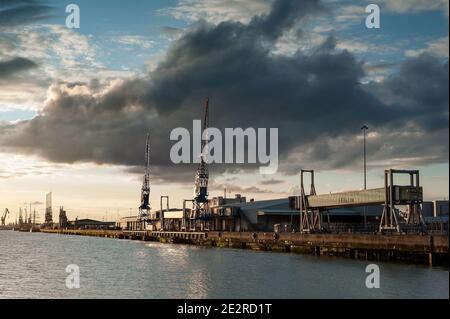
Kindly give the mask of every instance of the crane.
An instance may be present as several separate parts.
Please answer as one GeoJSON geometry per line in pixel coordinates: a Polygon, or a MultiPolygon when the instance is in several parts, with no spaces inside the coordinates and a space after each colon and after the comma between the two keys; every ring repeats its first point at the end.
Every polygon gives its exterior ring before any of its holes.
{"type": "Polygon", "coordinates": [[[149,156],[150,152],[149,138],[151,137],[147,134],[146,146],[145,155],[145,168],[142,187],[141,192],[141,204],[139,207],[139,215],[138,217],[140,221],[145,223],[150,217],[150,208],[151,210],[150,201],[150,180],[149,176],[150,172],[150,160],[149,156]]]}
{"type": "Polygon", "coordinates": [[[5,223],[7,215],[10,213],[8,209],[9,208],[6,208],[2,216],[1,217],[1,226],[5,226],[5,223]]]}
{"type": "Polygon", "coordinates": [[[20,228],[23,224],[25,222],[23,221],[22,208],[19,208],[19,217],[18,222],[20,228]]]}
{"type": "MultiPolygon", "coordinates": [[[[190,214],[190,229],[195,230],[200,226],[201,231],[208,229],[208,220],[210,216],[209,212],[208,197],[208,184],[209,174],[207,165],[205,158],[207,151],[206,149],[208,140],[208,135],[206,138],[202,140],[201,148],[202,152],[200,155],[200,162],[196,172],[194,188],[194,193],[193,208],[190,214]],[[200,225],[197,224],[200,220],[200,225]]],[[[209,99],[207,99],[205,105],[205,110],[202,135],[207,130],[209,123],[209,99]]]]}

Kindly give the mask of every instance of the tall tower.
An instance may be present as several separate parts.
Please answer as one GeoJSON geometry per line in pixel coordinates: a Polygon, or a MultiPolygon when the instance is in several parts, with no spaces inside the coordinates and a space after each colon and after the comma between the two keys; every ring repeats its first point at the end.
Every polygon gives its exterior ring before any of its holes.
{"type": "Polygon", "coordinates": [[[52,194],[51,192],[47,194],[46,195],[46,204],[45,219],[45,223],[47,224],[51,224],[53,223],[52,214],[52,194]]]}
{"type": "Polygon", "coordinates": [[[60,207],[59,216],[59,228],[62,229],[66,228],[68,223],[68,220],[66,212],[62,206],[60,207]]]}
{"type": "Polygon", "coordinates": [[[22,210],[23,209],[19,208],[19,216],[18,223],[20,227],[21,227],[24,221],[23,220],[22,210]]]}
{"type": "Polygon", "coordinates": [[[150,150],[149,139],[149,134],[147,134],[146,146],[145,155],[145,168],[142,187],[141,192],[141,204],[139,207],[139,221],[147,221],[150,217],[150,180],[149,182],[150,164],[149,154],[150,150]]]}
{"type": "MultiPolygon", "coordinates": [[[[195,230],[199,228],[203,230],[209,229],[209,220],[210,214],[208,202],[208,184],[209,174],[206,159],[207,150],[206,147],[209,139],[206,135],[206,139],[202,139],[201,147],[200,162],[196,172],[195,181],[194,193],[193,208],[190,215],[190,229],[195,230]]],[[[206,100],[202,135],[207,130],[209,123],[209,99],[206,100]]]]}

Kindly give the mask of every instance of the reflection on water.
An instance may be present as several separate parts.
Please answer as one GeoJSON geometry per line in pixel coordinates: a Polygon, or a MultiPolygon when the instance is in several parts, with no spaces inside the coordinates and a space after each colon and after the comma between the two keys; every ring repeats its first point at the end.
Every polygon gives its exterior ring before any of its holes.
{"type": "Polygon", "coordinates": [[[381,275],[381,289],[366,289],[365,282],[366,277],[365,268],[369,262],[289,254],[201,247],[87,237],[53,235],[40,233],[21,233],[9,231],[0,231],[0,298],[449,298],[449,278],[448,269],[411,265],[379,263],[381,275]],[[80,289],[68,289],[65,285],[66,274],[65,269],[70,263],[80,266],[80,289]]]}

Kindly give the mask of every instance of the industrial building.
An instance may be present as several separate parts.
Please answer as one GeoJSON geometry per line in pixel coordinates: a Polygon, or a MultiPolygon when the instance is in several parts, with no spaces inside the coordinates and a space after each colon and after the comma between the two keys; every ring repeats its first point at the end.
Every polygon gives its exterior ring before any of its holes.
{"type": "MultiPolygon", "coordinates": [[[[164,216],[164,225],[163,230],[168,231],[178,231],[180,230],[182,226],[183,214],[183,210],[181,209],[170,209],[169,211],[165,211],[163,212],[164,216]]],[[[160,229],[162,228],[157,228],[160,229]]]]}
{"type": "Polygon", "coordinates": [[[236,194],[234,198],[232,197],[221,196],[212,198],[213,199],[208,200],[209,204],[210,214],[209,226],[210,230],[219,230],[240,229],[241,222],[239,218],[238,209],[240,205],[244,205],[246,202],[246,197],[241,196],[241,194],[236,194]]]}
{"type": "MultiPolygon", "coordinates": [[[[193,198],[184,199],[182,210],[169,210],[169,196],[161,196],[160,210],[152,212],[150,200],[150,136],[147,135],[145,154],[145,165],[138,217],[129,217],[118,222],[119,228],[132,230],[200,232],[207,231],[235,231],[300,232],[304,233],[327,232],[419,232],[423,233],[427,230],[421,208],[430,209],[428,204],[423,205],[423,189],[419,183],[419,171],[392,169],[384,170],[384,187],[325,194],[317,194],[315,189],[314,170],[300,169],[300,195],[286,198],[258,201],[251,200],[247,202],[246,198],[238,194],[233,198],[220,197],[210,198],[208,190],[209,174],[206,153],[199,153],[200,160],[195,174],[193,198]],[[409,176],[409,185],[394,185],[394,177],[398,175],[409,176]],[[304,175],[310,175],[310,187],[307,193],[304,183],[304,175]],[[163,199],[166,199],[167,208],[163,210],[163,199]],[[402,211],[400,207],[408,207],[407,212],[402,211]]],[[[448,213],[448,204],[438,202],[433,205],[433,215],[448,213]]],[[[209,124],[209,99],[207,99],[204,107],[203,132],[207,131],[209,124]]],[[[202,139],[201,150],[204,150],[209,139],[202,139]]]]}
{"type": "Polygon", "coordinates": [[[130,216],[126,217],[123,217],[117,220],[115,224],[116,228],[122,229],[125,230],[141,230],[142,225],[143,224],[139,221],[138,216],[130,216]]]}
{"type": "Polygon", "coordinates": [[[94,220],[90,219],[75,219],[74,221],[70,222],[71,226],[75,229],[111,229],[115,228],[115,222],[101,221],[94,220]]]}
{"type": "MultiPolygon", "coordinates": [[[[298,231],[300,222],[300,211],[291,206],[289,198],[276,199],[256,201],[252,200],[248,202],[244,201],[232,203],[226,203],[216,207],[212,211],[212,217],[213,221],[211,230],[222,231],[248,231],[287,232],[298,231]]],[[[348,229],[355,230],[364,228],[364,221],[369,229],[375,229],[378,225],[384,208],[380,205],[365,208],[363,207],[342,208],[329,210],[322,213],[322,224],[324,229],[343,230],[348,231],[348,229]]]]}
{"type": "MultiPolygon", "coordinates": [[[[164,217],[163,220],[164,224],[162,229],[161,226],[160,210],[148,213],[154,221],[151,226],[152,230],[159,230],[163,229],[169,231],[180,231],[182,226],[183,214],[183,209],[172,208],[174,209],[163,210],[164,217]]],[[[128,217],[123,217],[116,221],[115,226],[120,229],[134,231],[149,229],[145,226],[144,222],[139,219],[139,216],[126,216],[128,217]]]]}
{"type": "MultiPolygon", "coordinates": [[[[427,227],[428,233],[448,233],[449,225],[449,200],[436,200],[434,201],[424,201],[422,205],[422,213],[424,217],[427,227]]],[[[408,212],[408,206],[407,209],[408,212]]]]}
{"type": "MultiPolygon", "coordinates": [[[[432,201],[424,201],[422,204],[422,213],[424,217],[432,217],[434,216],[434,212],[433,203],[432,201]]],[[[407,210],[410,208],[406,208],[407,210]]]]}
{"type": "MultiPolygon", "coordinates": [[[[449,201],[447,200],[435,200],[433,201],[424,201],[422,204],[422,213],[424,217],[448,217],[449,215],[449,201]]],[[[406,212],[409,213],[409,207],[406,207],[406,212]]]]}
{"type": "MultiPolygon", "coordinates": [[[[209,200],[211,215],[209,221],[209,231],[245,231],[290,232],[299,230],[300,216],[299,210],[294,208],[289,198],[284,198],[256,201],[252,199],[248,201],[241,194],[236,194],[235,198],[215,197],[209,200]]],[[[324,230],[339,232],[374,231],[378,227],[383,210],[382,204],[376,206],[344,208],[339,208],[326,211],[322,213],[322,223],[324,230]]],[[[183,223],[183,209],[170,209],[164,212],[164,231],[181,231],[183,223]]],[[[120,218],[116,223],[116,227],[125,230],[143,230],[143,223],[139,221],[138,215],[120,218]]],[[[156,230],[161,230],[160,215],[160,210],[151,213],[158,221],[153,225],[156,230]]]]}
{"type": "MultiPolygon", "coordinates": [[[[233,198],[215,197],[209,200],[210,214],[208,231],[249,231],[272,232],[298,232],[300,223],[300,212],[293,202],[294,197],[255,201],[251,198],[248,202],[245,197],[238,194],[233,198]]],[[[378,230],[384,207],[383,205],[340,207],[321,211],[321,231],[334,233],[349,232],[374,232],[378,230]]],[[[183,209],[173,209],[163,210],[163,228],[161,228],[160,210],[150,212],[156,221],[153,225],[154,230],[177,231],[182,231],[183,221],[183,209]]],[[[437,218],[433,216],[435,204],[434,202],[424,202],[423,206],[426,223],[436,229],[446,229],[448,222],[448,217],[441,217],[437,218]]],[[[119,219],[116,223],[116,227],[125,230],[141,230],[145,229],[137,215],[119,219]]],[[[439,212],[445,215],[445,203],[440,202],[439,212]]],[[[405,206],[405,212],[398,211],[399,214],[408,215],[409,206],[405,206]]],[[[184,217],[189,216],[188,209],[184,217]]]]}
{"type": "Polygon", "coordinates": [[[449,215],[449,201],[447,200],[437,200],[433,201],[433,216],[436,217],[448,217],[449,215]]]}

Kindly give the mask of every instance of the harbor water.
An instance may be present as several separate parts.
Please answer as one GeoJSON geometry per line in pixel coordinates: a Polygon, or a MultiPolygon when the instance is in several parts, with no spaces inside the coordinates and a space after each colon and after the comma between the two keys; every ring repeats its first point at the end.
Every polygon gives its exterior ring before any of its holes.
{"type": "Polygon", "coordinates": [[[449,298],[449,273],[447,268],[432,267],[291,254],[222,248],[208,248],[176,244],[164,244],[149,242],[38,233],[23,233],[11,231],[0,231],[0,298],[449,298]],[[366,266],[373,263],[377,264],[380,271],[380,288],[366,288],[366,278],[371,274],[366,272],[366,266]],[[74,266],[79,270],[79,289],[67,283],[68,276],[73,276],[74,266]]]}

